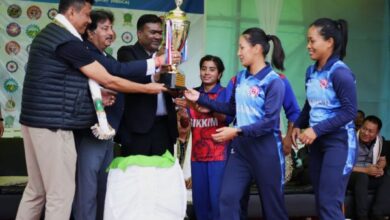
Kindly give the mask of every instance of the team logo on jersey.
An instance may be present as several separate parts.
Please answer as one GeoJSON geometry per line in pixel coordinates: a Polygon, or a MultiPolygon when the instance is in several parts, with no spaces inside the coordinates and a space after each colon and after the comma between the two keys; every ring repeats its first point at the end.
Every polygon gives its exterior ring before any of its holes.
{"type": "Polygon", "coordinates": [[[12,78],[7,79],[4,83],[4,89],[9,93],[13,93],[18,90],[18,84],[16,80],[12,78]]]}
{"type": "Polygon", "coordinates": [[[252,86],[249,90],[249,96],[253,97],[257,97],[258,96],[260,92],[260,88],[256,86],[252,86]]]}
{"type": "Polygon", "coordinates": [[[41,17],[42,13],[41,9],[37,6],[34,5],[30,6],[27,10],[27,16],[32,20],[37,20],[41,17]]]}
{"type": "Polygon", "coordinates": [[[10,61],[6,63],[6,69],[11,73],[13,73],[17,71],[18,69],[18,64],[14,61],[10,61]]]}
{"type": "Polygon", "coordinates": [[[53,20],[56,15],[58,14],[58,10],[54,8],[52,8],[48,10],[47,15],[49,19],[53,20]]]}
{"type": "Polygon", "coordinates": [[[26,31],[27,36],[33,39],[40,31],[40,29],[38,25],[34,24],[29,24],[31,25],[27,26],[26,31]]]}
{"type": "Polygon", "coordinates": [[[7,25],[6,30],[8,35],[12,37],[15,37],[19,35],[21,31],[21,28],[19,24],[15,22],[11,22],[11,23],[7,25]]]}
{"type": "Polygon", "coordinates": [[[319,80],[320,87],[323,89],[326,89],[328,86],[328,80],[324,79],[320,79],[322,80],[319,80]]]}
{"type": "Polygon", "coordinates": [[[12,55],[17,55],[20,51],[20,45],[15,41],[10,41],[6,43],[5,48],[6,53],[9,55],[14,54],[12,55]]]}
{"type": "Polygon", "coordinates": [[[132,41],[133,37],[133,35],[129,32],[124,32],[121,37],[123,42],[128,44],[129,43],[132,41]]]}
{"type": "Polygon", "coordinates": [[[22,10],[20,6],[15,4],[13,4],[9,6],[7,10],[7,13],[10,17],[15,18],[19,18],[22,13],[22,10]]]}

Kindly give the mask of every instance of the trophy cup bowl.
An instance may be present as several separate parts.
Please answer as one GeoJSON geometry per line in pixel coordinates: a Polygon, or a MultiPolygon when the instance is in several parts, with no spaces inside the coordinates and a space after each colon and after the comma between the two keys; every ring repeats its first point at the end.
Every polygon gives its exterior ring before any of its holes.
{"type": "MultiPolygon", "coordinates": [[[[188,20],[185,12],[180,9],[180,5],[182,4],[182,0],[175,0],[177,8],[174,10],[169,11],[165,18],[165,34],[164,32],[165,39],[165,43],[166,51],[170,51],[172,49],[182,52],[186,45],[190,24],[188,20]]],[[[185,89],[185,78],[184,74],[180,73],[177,68],[177,64],[173,64],[172,61],[172,53],[166,53],[167,59],[167,63],[169,71],[161,73],[160,77],[160,81],[166,85],[168,89],[175,90],[180,90],[185,89]]]]}

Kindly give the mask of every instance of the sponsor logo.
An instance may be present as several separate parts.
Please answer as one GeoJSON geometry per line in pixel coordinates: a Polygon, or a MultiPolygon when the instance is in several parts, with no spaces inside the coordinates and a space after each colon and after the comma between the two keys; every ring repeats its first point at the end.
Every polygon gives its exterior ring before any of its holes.
{"type": "Polygon", "coordinates": [[[11,23],[7,25],[6,30],[8,35],[12,37],[15,37],[19,35],[21,31],[21,29],[20,25],[15,22],[11,22],[11,23]]]}
{"type": "Polygon", "coordinates": [[[7,13],[10,17],[15,18],[19,18],[21,16],[22,12],[22,10],[20,6],[15,4],[13,4],[9,6],[7,10],[7,13]]]}
{"type": "Polygon", "coordinates": [[[4,83],[4,89],[9,93],[13,93],[18,90],[18,84],[16,80],[12,78],[7,79],[4,83]]]}
{"type": "Polygon", "coordinates": [[[128,13],[126,13],[123,15],[124,25],[131,26],[132,26],[132,16],[133,18],[132,14],[128,13]]]}
{"type": "Polygon", "coordinates": [[[37,20],[41,17],[42,13],[41,9],[37,6],[35,5],[30,6],[27,10],[27,16],[32,20],[37,20]]]}
{"type": "Polygon", "coordinates": [[[49,19],[53,20],[56,15],[58,14],[58,10],[54,8],[52,8],[48,10],[47,15],[49,19]]]}
{"type": "Polygon", "coordinates": [[[241,113],[245,114],[250,115],[260,116],[259,109],[254,108],[256,107],[245,105],[237,105],[237,113],[241,113]]]}
{"type": "Polygon", "coordinates": [[[27,26],[26,31],[26,35],[31,38],[33,39],[40,31],[40,29],[38,25],[34,24],[29,24],[31,25],[27,26]]]}
{"type": "Polygon", "coordinates": [[[14,116],[9,115],[4,118],[5,128],[12,128],[14,124],[15,118],[14,116]]]}
{"type": "Polygon", "coordinates": [[[121,37],[123,42],[127,44],[131,42],[133,39],[133,35],[129,32],[124,32],[121,37]]]}
{"type": "Polygon", "coordinates": [[[7,100],[6,104],[5,102],[4,110],[9,112],[14,111],[16,106],[16,102],[14,100],[10,99],[8,100],[7,100]]]}
{"type": "Polygon", "coordinates": [[[7,42],[5,46],[5,50],[8,55],[17,55],[20,51],[20,45],[15,41],[10,41],[8,42],[7,42]]]}
{"type": "Polygon", "coordinates": [[[9,72],[12,73],[16,72],[18,69],[18,64],[14,61],[10,61],[6,63],[6,67],[9,72]]]}

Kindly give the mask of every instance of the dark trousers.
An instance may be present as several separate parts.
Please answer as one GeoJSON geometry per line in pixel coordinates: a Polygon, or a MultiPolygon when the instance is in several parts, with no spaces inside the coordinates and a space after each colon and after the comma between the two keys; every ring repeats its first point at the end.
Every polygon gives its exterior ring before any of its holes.
{"type": "Polygon", "coordinates": [[[374,201],[371,208],[371,216],[376,217],[383,216],[385,209],[384,205],[390,201],[389,197],[390,193],[390,177],[386,174],[383,176],[377,178],[363,173],[357,172],[353,172],[349,181],[348,188],[354,192],[355,212],[357,219],[368,219],[370,208],[369,206],[368,195],[369,190],[374,190],[375,194],[374,201]]]}
{"type": "MultiPolygon", "coordinates": [[[[309,154],[310,158],[309,167],[311,179],[315,195],[317,211],[321,220],[344,220],[345,218],[342,210],[348,181],[352,167],[352,165],[347,162],[354,161],[357,150],[356,142],[350,143],[350,140],[356,140],[348,138],[349,134],[346,130],[325,135],[317,138],[309,148],[309,154]]],[[[354,133],[350,135],[356,135],[354,133]]]]}
{"type": "Polygon", "coordinates": [[[204,220],[219,220],[219,201],[220,191],[222,183],[222,179],[226,161],[217,161],[201,162],[197,162],[191,161],[192,184],[192,188],[193,204],[197,219],[204,220]]]}
{"type": "Polygon", "coordinates": [[[220,199],[220,220],[239,220],[241,207],[240,203],[241,199],[246,192],[248,184],[254,179],[259,190],[259,195],[262,202],[262,212],[265,220],[288,220],[284,199],[282,164],[284,160],[282,156],[280,139],[272,135],[265,135],[260,138],[239,137],[233,140],[231,153],[228,159],[222,183],[220,199]]]}
{"type": "Polygon", "coordinates": [[[105,201],[106,187],[108,173],[106,171],[113,158],[113,147],[114,143],[110,140],[100,140],[93,136],[90,129],[79,131],[74,131],[77,153],[76,191],[73,204],[73,214],[75,220],[102,220],[103,218],[104,205],[105,201]]]}
{"type": "Polygon", "coordinates": [[[149,132],[145,133],[141,133],[131,132],[127,140],[122,140],[122,144],[121,151],[122,156],[137,155],[144,155],[148,156],[157,155],[162,155],[168,150],[173,156],[173,146],[174,144],[172,140],[171,136],[169,132],[169,125],[167,116],[157,116],[152,128],[149,132]]]}

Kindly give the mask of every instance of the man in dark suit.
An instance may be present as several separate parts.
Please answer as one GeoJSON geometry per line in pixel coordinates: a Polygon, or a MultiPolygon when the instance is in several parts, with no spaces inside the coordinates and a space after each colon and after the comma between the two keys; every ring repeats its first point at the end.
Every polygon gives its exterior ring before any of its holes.
{"type": "MultiPolygon", "coordinates": [[[[121,122],[119,138],[122,145],[122,156],[134,155],[138,154],[145,155],[163,155],[168,149],[173,155],[173,146],[178,135],[176,114],[171,94],[162,92],[157,95],[141,94],[126,94],[124,115],[121,122]]],[[[137,34],[138,40],[135,45],[121,47],[118,51],[118,60],[122,62],[134,60],[147,59],[155,56],[161,44],[162,38],[162,20],[156,15],[147,14],[140,17],[137,23],[137,34]]],[[[142,83],[142,79],[138,80],[133,78],[134,81],[142,83]]]]}

